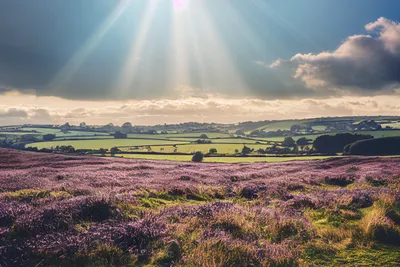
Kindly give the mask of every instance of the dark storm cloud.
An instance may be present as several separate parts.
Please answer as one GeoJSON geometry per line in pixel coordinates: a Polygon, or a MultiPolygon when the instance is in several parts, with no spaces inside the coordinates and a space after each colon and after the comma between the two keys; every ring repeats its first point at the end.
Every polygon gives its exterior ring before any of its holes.
{"type": "Polygon", "coordinates": [[[338,49],[333,52],[325,52],[318,54],[298,54],[288,61],[277,61],[271,67],[280,69],[285,67],[294,68],[294,77],[306,83],[309,87],[314,88],[339,89],[357,92],[363,94],[372,94],[381,91],[391,91],[400,85],[400,24],[391,21],[384,18],[381,18],[375,22],[366,25],[366,28],[372,35],[358,35],[350,37],[342,43],[338,49]]]}

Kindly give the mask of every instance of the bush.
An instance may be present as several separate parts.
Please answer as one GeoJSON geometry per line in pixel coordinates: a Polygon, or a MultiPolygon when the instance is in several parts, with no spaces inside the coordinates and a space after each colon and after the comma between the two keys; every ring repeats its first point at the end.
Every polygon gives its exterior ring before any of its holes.
{"type": "Polygon", "coordinates": [[[209,153],[213,154],[217,153],[217,149],[215,148],[211,148],[209,151],[209,153]]]}
{"type": "Polygon", "coordinates": [[[245,145],[242,149],[242,154],[246,155],[251,153],[255,150],[253,149],[252,149],[246,146],[245,145]]]}
{"type": "Polygon", "coordinates": [[[43,135],[43,140],[46,141],[50,141],[54,140],[56,136],[53,134],[47,134],[43,135]]]}
{"type": "Polygon", "coordinates": [[[308,145],[308,141],[306,137],[302,137],[300,138],[296,141],[296,144],[299,146],[304,146],[308,145]]]}
{"type": "Polygon", "coordinates": [[[114,138],[119,139],[125,139],[127,138],[127,134],[126,133],[122,133],[119,131],[118,131],[114,133],[114,138]]]}
{"type": "Polygon", "coordinates": [[[204,157],[203,153],[198,151],[199,152],[197,152],[193,155],[192,160],[194,162],[202,162],[204,157]]]}
{"type": "Polygon", "coordinates": [[[325,183],[329,185],[334,185],[344,187],[348,185],[353,183],[355,180],[355,178],[351,176],[339,176],[337,177],[325,177],[325,183]]]}
{"type": "Polygon", "coordinates": [[[295,145],[296,144],[295,140],[291,137],[285,137],[284,141],[283,141],[282,145],[286,147],[291,147],[295,145]]]}
{"type": "Polygon", "coordinates": [[[110,150],[111,155],[114,156],[116,153],[120,152],[119,148],[117,147],[112,147],[110,150]]]}

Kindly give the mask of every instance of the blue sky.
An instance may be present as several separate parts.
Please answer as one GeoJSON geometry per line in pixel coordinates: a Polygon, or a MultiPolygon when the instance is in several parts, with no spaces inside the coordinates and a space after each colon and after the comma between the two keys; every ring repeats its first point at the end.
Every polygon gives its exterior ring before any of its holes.
{"type": "MultiPolygon", "coordinates": [[[[241,99],[254,99],[262,101],[281,101],[313,99],[321,101],[333,98],[372,97],[387,95],[398,96],[400,53],[397,49],[399,34],[400,2],[395,0],[325,0],[282,1],[276,0],[121,0],[117,1],[101,0],[51,0],[17,1],[5,0],[0,3],[0,98],[6,99],[9,94],[33,95],[37,97],[54,97],[61,100],[98,102],[105,101],[123,102],[132,101],[180,101],[194,98],[206,101],[221,99],[225,101],[241,99]],[[364,62],[352,56],[360,52],[364,62]],[[377,22],[367,30],[366,25],[377,22]]],[[[20,107],[3,106],[4,118],[10,109],[20,107]]],[[[334,111],[318,113],[335,115],[334,111]]],[[[203,120],[211,120],[206,115],[203,120]]],[[[277,113],[277,118],[284,115],[277,113]]]]}

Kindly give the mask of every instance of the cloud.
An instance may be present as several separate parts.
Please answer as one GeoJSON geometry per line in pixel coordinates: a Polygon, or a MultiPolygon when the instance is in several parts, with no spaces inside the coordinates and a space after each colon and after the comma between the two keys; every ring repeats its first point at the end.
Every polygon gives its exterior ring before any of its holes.
{"type": "Polygon", "coordinates": [[[294,56],[289,60],[277,60],[270,67],[276,69],[281,69],[288,68],[293,70],[293,77],[304,82],[309,88],[330,90],[333,92],[341,91],[372,95],[384,91],[389,92],[393,92],[399,87],[400,81],[400,24],[389,20],[385,18],[381,18],[374,22],[364,26],[370,35],[356,35],[348,37],[334,52],[324,52],[317,54],[298,54],[294,56]]]}
{"type": "Polygon", "coordinates": [[[28,113],[24,110],[15,108],[9,108],[9,109],[2,111],[0,109],[0,117],[5,118],[24,118],[28,117],[28,113]]]}
{"type": "Polygon", "coordinates": [[[255,121],[262,120],[299,119],[326,116],[382,115],[400,115],[400,96],[394,95],[367,97],[347,97],[323,99],[309,98],[298,100],[265,100],[254,98],[239,98],[235,99],[218,96],[212,96],[199,98],[171,99],[128,101],[99,102],[67,100],[60,98],[37,97],[31,98],[20,94],[19,99],[15,96],[4,99],[7,106],[0,107],[0,125],[32,123],[43,123],[62,124],[66,122],[77,125],[84,120],[87,124],[103,125],[109,123],[119,124],[129,121],[136,125],[148,125],[170,123],[178,123],[191,121],[206,122],[233,123],[251,120],[255,121]],[[84,108],[74,108],[78,106],[84,108]]]}

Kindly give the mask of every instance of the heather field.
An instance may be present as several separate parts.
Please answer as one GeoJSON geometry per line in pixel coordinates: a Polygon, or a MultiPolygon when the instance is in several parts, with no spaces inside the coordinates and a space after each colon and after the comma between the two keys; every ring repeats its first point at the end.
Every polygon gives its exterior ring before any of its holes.
{"type": "Polygon", "coordinates": [[[248,266],[398,266],[400,262],[400,158],[344,157],[320,160],[271,163],[243,163],[231,164],[174,162],[133,159],[82,157],[35,153],[0,149],[0,266],[205,266],[209,267],[248,266]]]}

